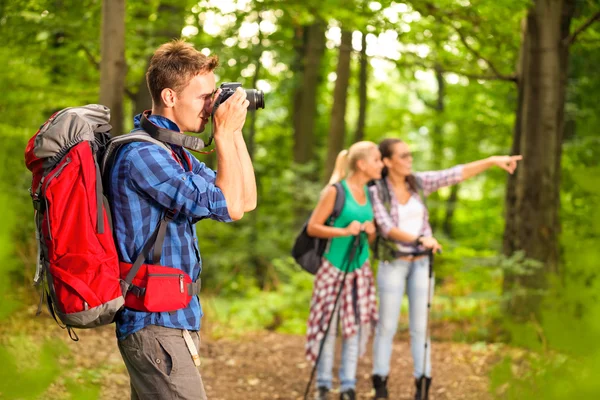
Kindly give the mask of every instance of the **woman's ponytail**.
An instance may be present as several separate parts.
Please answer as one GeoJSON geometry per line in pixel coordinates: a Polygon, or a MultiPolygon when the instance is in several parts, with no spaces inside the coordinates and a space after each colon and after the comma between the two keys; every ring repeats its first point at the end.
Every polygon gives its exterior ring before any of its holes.
{"type": "Polygon", "coordinates": [[[331,185],[341,181],[345,178],[347,173],[348,167],[348,150],[342,150],[337,156],[333,172],[330,179],[328,184],[331,185]]]}

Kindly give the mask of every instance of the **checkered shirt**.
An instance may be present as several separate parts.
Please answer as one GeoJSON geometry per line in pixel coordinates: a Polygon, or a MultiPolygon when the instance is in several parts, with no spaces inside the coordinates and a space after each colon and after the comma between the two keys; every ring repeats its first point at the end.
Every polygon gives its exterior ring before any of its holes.
{"type": "MultiPolygon", "coordinates": [[[[387,185],[390,196],[390,206],[391,210],[388,212],[376,185],[371,186],[370,190],[374,213],[374,217],[379,231],[384,238],[388,238],[389,231],[393,228],[399,226],[398,201],[396,197],[391,183],[387,177],[384,181],[387,185]]],[[[448,169],[437,171],[418,172],[414,174],[418,185],[422,190],[425,197],[443,187],[453,185],[462,181],[463,164],[448,169]]],[[[411,195],[425,206],[425,211],[423,215],[423,223],[419,234],[428,237],[432,236],[432,231],[429,222],[429,215],[426,207],[420,195],[416,191],[411,191],[411,195]]],[[[398,250],[403,252],[418,250],[414,243],[397,242],[398,250]]]]}
{"type": "MultiPolygon", "coordinates": [[[[370,333],[378,318],[376,300],[375,283],[368,259],[360,268],[347,274],[339,301],[338,308],[340,312],[341,329],[343,337],[347,338],[359,333],[359,326],[361,335],[360,342],[360,355],[364,354],[370,333]]],[[[324,337],[327,326],[332,316],[335,300],[343,279],[344,273],[323,258],[321,266],[315,278],[307,331],[306,356],[309,361],[315,362],[319,350],[320,344],[324,337]]],[[[338,329],[333,326],[329,329],[338,329]]]]}
{"type": "MultiPolygon", "coordinates": [[[[160,260],[152,260],[150,255],[148,262],[181,269],[195,281],[201,272],[202,264],[195,227],[195,223],[205,217],[226,222],[231,221],[222,191],[215,185],[216,173],[199,161],[190,153],[178,146],[171,146],[172,152],[155,144],[143,142],[135,142],[123,146],[117,155],[110,177],[109,195],[113,219],[114,233],[120,260],[129,263],[133,262],[158,224],[166,209],[173,209],[179,211],[173,221],[168,224],[160,260]],[[191,160],[191,171],[185,159],[191,160]]],[[[117,314],[116,323],[118,340],[149,325],[157,325],[176,329],[199,330],[202,312],[198,296],[194,296],[187,307],[173,312],[149,313],[126,308],[117,314]]],[[[150,120],[158,126],[179,132],[178,126],[165,117],[151,115],[150,120]]],[[[140,125],[138,115],[134,121],[136,130],[140,125]]]]}

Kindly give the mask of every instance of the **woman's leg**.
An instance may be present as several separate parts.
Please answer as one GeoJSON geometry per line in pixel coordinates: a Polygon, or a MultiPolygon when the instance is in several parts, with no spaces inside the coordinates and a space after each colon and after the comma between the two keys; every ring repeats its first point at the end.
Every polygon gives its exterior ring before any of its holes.
{"type": "Polygon", "coordinates": [[[431,378],[431,345],[428,337],[426,363],[426,367],[423,366],[425,351],[425,345],[427,325],[429,316],[427,307],[428,301],[428,288],[431,283],[430,297],[433,298],[434,279],[429,280],[429,259],[425,257],[415,261],[408,276],[407,285],[407,293],[409,301],[409,318],[411,341],[411,352],[413,357],[415,378],[419,378],[424,375],[431,378]]]}
{"type": "Polygon", "coordinates": [[[341,391],[343,392],[349,389],[355,389],[356,383],[356,373],[359,355],[360,332],[351,337],[343,339],[342,346],[342,353],[341,364],[339,374],[341,386],[341,391]]]}
{"type": "Polygon", "coordinates": [[[332,389],[332,372],[335,355],[335,346],[338,323],[339,312],[337,307],[335,312],[334,312],[329,331],[325,340],[321,355],[318,362],[317,371],[317,377],[316,384],[317,388],[324,387],[328,389],[332,389]]]}
{"type": "Polygon", "coordinates": [[[379,299],[379,316],[374,343],[373,358],[374,356],[373,375],[385,377],[389,374],[393,339],[397,329],[398,322],[402,300],[404,294],[406,279],[410,266],[410,262],[401,260],[397,260],[390,263],[380,262],[377,279],[379,299]]]}

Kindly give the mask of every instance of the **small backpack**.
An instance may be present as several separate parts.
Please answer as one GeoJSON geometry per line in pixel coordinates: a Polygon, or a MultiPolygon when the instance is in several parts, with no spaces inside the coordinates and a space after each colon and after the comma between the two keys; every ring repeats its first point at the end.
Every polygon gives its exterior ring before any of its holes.
{"type": "MultiPolygon", "coordinates": [[[[314,275],[318,272],[321,264],[321,260],[329,245],[330,239],[312,237],[308,235],[307,230],[308,220],[304,225],[301,231],[295,240],[291,253],[297,263],[306,271],[314,275]]],[[[332,213],[325,224],[330,226],[334,224],[335,220],[340,214],[343,208],[345,201],[345,192],[342,184],[338,182],[333,185],[336,189],[336,197],[332,213]]]]}
{"type": "Polygon", "coordinates": [[[152,312],[171,311],[185,307],[199,290],[199,283],[192,282],[189,276],[179,269],[165,266],[144,264],[150,251],[154,250],[154,260],[159,260],[167,224],[174,218],[178,210],[166,210],[163,217],[133,264],[120,263],[113,236],[111,214],[104,187],[115,157],[122,146],[135,141],[151,142],[171,151],[161,140],[169,140],[199,148],[199,139],[156,128],[144,117],[141,122],[151,134],[142,130],[112,138],[110,134],[110,110],[103,105],[92,104],[86,106],[63,109],[52,115],[29,141],[25,151],[25,163],[33,175],[30,193],[33,201],[38,253],[34,285],[42,287],[38,316],[45,298],[50,313],[61,327],[66,328],[72,340],[79,340],[71,328],[91,328],[112,323],[118,311],[124,306],[139,310],[152,312]]]}

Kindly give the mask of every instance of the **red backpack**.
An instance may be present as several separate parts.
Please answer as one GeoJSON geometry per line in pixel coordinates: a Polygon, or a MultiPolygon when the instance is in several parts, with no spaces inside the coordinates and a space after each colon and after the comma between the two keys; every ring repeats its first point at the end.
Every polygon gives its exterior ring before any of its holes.
{"type": "Polygon", "coordinates": [[[85,106],[63,109],[50,117],[29,141],[25,151],[26,166],[34,174],[30,191],[33,201],[38,247],[38,263],[34,280],[35,285],[43,287],[38,313],[45,298],[51,314],[61,327],[67,328],[72,339],[79,340],[71,328],[91,328],[112,323],[117,312],[124,306],[148,312],[173,311],[186,306],[199,289],[199,285],[191,281],[190,277],[181,270],[165,266],[144,264],[151,249],[160,254],[166,226],[173,218],[173,210],[166,210],[165,215],[133,264],[120,263],[112,232],[110,208],[103,189],[102,171],[109,171],[111,162],[121,146],[134,141],[147,141],[171,150],[142,130],[110,139],[110,110],[105,106],[93,104],[85,106]]]}

